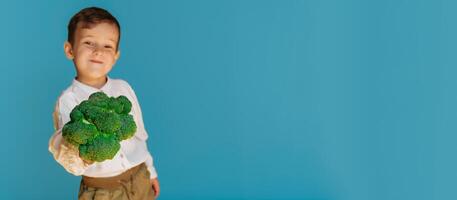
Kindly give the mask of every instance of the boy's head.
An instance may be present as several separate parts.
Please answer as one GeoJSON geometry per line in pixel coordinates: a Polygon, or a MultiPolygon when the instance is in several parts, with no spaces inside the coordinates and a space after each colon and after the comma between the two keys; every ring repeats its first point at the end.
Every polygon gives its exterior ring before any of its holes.
{"type": "Polygon", "coordinates": [[[64,45],[64,49],[66,56],[74,62],[77,71],[77,75],[79,79],[91,81],[104,78],[112,68],[119,57],[120,53],[118,48],[120,39],[120,26],[117,20],[107,11],[103,9],[95,7],[89,7],[81,10],[72,17],[68,25],[68,38],[64,45]]]}

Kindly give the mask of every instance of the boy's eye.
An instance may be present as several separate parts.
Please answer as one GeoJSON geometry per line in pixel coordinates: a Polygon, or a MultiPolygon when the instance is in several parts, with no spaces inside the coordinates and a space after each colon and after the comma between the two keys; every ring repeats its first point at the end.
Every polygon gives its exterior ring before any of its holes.
{"type": "Polygon", "coordinates": [[[94,43],[87,41],[85,42],[83,43],[85,44],[90,45],[94,45],[92,44],[94,43]]]}
{"type": "Polygon", "coordinates": [[[105,48],[113,48],[111,46],[107,45],[106,44],[105,48]]]}

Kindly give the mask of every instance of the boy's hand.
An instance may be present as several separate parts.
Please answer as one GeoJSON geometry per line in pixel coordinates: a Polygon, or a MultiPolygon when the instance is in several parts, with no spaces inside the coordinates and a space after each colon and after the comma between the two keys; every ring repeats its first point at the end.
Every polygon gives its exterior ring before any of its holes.
{"type": "Polygon", "coordinates": [[[150,179],[150,181],[152,185],[152,187],[155,193],[155,199],[159,196],[160,190],[159,182],[157,178],[153,178],[155,179],[150,179]]]}
{"type": "Polygon", "coordinates": [[[81,158],[85,164],[90,165],[94,163],[94,161],[86,160],[85,159],[81,157],[81,158]]]}
{"type": "MultiPolygon", "coordinates": [[[[70,149],[73,149],[73,152],[78,153],[79,156],[79,152],[78,148],[73,145],[72,145],[69,143],[64,139],[62,141],[62,146],[63,144],[66,148],[70,149]]],[[[86,160],[81,157],[80,157],[85,164],[90,165],[94,163],[94,161],[86,160]]]]}

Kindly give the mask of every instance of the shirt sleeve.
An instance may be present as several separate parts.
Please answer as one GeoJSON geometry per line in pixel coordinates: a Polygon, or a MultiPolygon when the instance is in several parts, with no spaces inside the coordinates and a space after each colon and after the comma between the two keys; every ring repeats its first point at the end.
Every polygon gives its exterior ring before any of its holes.
{"type": "Polygon", "coordinates": [[[64,167],[66,171],[76,176],[82,175],[85,171],[90,165],[84,162],[79,156],[79,150],[74,146],[68,143],[63,139],[62,134],[62,129],[64,124],[71,120],[70,119],[69,115],[72,109],[59,99],[55,105],[55,109],[53,113],[54,128],[55,132],[51,137],[49,141],[49,150],[52,154],[54,158],[58,163],[64,167]]]}
{"type": "Polygon", "coordinates": [[[140,105],[136,95],[133,89],[128,83],[124,81],[125,84],[127,88],[127,90],[129,94],[133,99],[132,100],[132,109],[131,113],[134,117],[135,121],[137,125],[137,131],[135,134],[135,136],[142,140],[146,141],[148,137],[148,134],[145,128],[140,105]]]}
{"type": "Polygon", "coordinates": [[[158,175],[153,163],[153,158],[151,154],[149,154],[147,158],[146,163],[147,168],[150,173],[150,179],[153,179],[158,177],[158,175]]]}
{"type": "MultiPolygon", "coordinates": [[[[132,107],[133,112],[135,120],[137,124],[137,131],[136,136],[145,141],[148,137],[148,134],[145,129],[144,123],[140,106],[139,102],[135,93],[133,89],[128,83],[124,81],[127,87],[131,97],[133,98],[132,107]]],[[[147,155],[146,164],[148,169],[150,173],[150,179],[157,178],[158,175],[156,170],[154,166],[154,160],[152,154],[151,154],[148,149],[149,155],[147,155]]]]}

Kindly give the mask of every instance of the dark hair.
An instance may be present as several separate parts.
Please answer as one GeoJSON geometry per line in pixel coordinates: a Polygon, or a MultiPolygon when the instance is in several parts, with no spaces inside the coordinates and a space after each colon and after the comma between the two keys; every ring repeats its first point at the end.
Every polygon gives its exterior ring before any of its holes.
{"type": "Polygon", "coordinates": [[[120,26],[116,18],[112,15],[106,10],[101,8],[95,7],[89,7],[81,10],[72,17],[68,25],[68,37],[67,39],[70,44],[74,45],[75,33],[78,26],[81,22],[81,28],[89,28],[95,25],[100,23],[105,22],[113,24],[117,27],[118,31],[118,41],[116,47],[116,51],[119,46],[121,30],[120,31],[120,26]]]}

